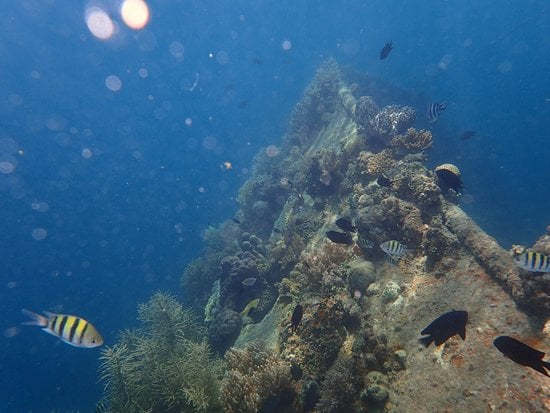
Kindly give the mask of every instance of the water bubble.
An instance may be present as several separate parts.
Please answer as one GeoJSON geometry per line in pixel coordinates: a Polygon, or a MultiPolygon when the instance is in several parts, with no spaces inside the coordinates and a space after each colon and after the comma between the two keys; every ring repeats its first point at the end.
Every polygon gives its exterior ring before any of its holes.
{"type": "Polygon", "coordinates": [[[276,145],[269,145],[266,149],[266,155],[269,157],[274,157],[278,155],[279,155],[280,152],[276,145]]]}
{"type": "Polygon", "coordinates": [[[191,126],[192,124],[192,119],[190,118],[186,118],[185,121],[185,125],[187,126],[191,126]]]}
{"type": "Polygon", "coordinates": [[[10,174],[11,173],[15,170],[15,166],[12,162],[5,160],[2,161],[0,161],[0,173],[6,174],[10,174]]]}
{"type": "Polygon", "coordinates": [[[114,34],[116,27],[109,15],[103,10],[97,7],[91,7],[86,10],[85,17],[86,24],[91,33],[97,38],[103,40],[107,40],[114,34]]]}
{"type": "Polygon", "coordinates": [[[225,51],[219,51],[216,55],[216,60],[219,64],[223,65],[228,63],[229,61],[229,54],[225,51]]]}
{"type": "Polygon", "coordinates": [[[16,283],[15,281],[11,281],[7,283],[7,287],[8,289],[12,289],[16,287],[16,283]]]}
{"type": "Polygon", "coordinates": [[[292,47],[292,42],[289,40],[284,40],[281,45],[282,49],[286,51],[290,50],[292,47]]]}
{"type": "Polygon", "coordinates": [[[86,148],[83,148],[81,152],[81,156],[85,159],[87,159],[91,158],[93,154],[91,150],[89,148],[85,147],[86,148]]]}
{"type": "Polygon", "coordinates": [[[183,44],[177,41],[173,41],[169,46],[169,50],[170,54],[178,60],[182,60],[184,56],[184,48],[183,44]]]}
{"type": "Polygon", "coordinates": [[[47,230],[43,228],[39,227],[32,230],[31,234],[34,239],[38,241],[45,239],[47,236],[47,230]]]}
{"type": "Polygon", "coordinates": [[[11,328],[6,328],[4,331],[4,337],[7,338],[12,338],[19,334],[20,330],[18,327],[9,327],[11,328]]]}
{"type": "Polygon", "coordinates": [[[45,202],[40,202],[36,201],[31,203],[31,208],[36,211],[39,212],[47,212],[49,209],[49,205],[45,202]]]}
{"type": "Polygon", "coordinates": [[[148,74],[148,70],[145,68],[140,68],[138,71],[139,76],[142,78],[147,78],[149,73],[148,74]]]}
{"type": "Polygon", "coordinates": [[[118,77],[114,75],[110,75],[106,77],[105,82],[106,85],[108,89],[115,92],[120,90],[122,86],[122,82],[119,77],[118,77]]]}

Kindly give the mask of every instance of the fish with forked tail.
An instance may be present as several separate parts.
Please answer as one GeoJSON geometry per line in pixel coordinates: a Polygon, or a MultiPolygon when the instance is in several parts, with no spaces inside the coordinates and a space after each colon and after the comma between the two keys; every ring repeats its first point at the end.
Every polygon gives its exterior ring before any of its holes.
{"type": "Polygon", "coordinates": [[[429,347],[432,342],[437,346],[441,345],[451,337],[457,334],[464,340],[466,339],[466,326],[468,319],[468,315],[467,311],[458,310],[453,310],[440,316],[431,323],[425,328],[421,332],[422,335],[427,335],[429,336],[420,338],[420,342],[426,347],[429,347]]]}
{"type": "Polygon", "coordinates": [[[391,41],[387,43],[386,43],[384,47],[381,49],[380,54],[380,60],[383,60],[388,57],[393,48],[393,42],[391,41]]]}
{"type": "Polygon", "coordinates": [[[499,336],[493,341],[493,345],[505,356],[509,358],[513,361],[521,365],[529,367],[549,377],[550,377],[546,369],[550,369],[550,362],[546,362],[542,360],[546,354],[533,348],[510,336],[499,336]]]}
{"type": "Polygon", "coordinates": [[[29,317],[31,321],[23,322],[24,325],[30,325],[42,327],[43,330],[59,338],[66,343],[76,347],[87,348],[97,347],[103,345],[103,339],[101,335],[91,323],[79,317],[72,315],[67,315],[44,312],[45,316],[23,309],[22,313],[29,317]]]}
{"type": "Polygon", "coordinates": [[[345,232],[331,231],[327,231],[326,234],[330,241],[341,244],[349,245],[353,243],[353,238],[350,233],[345,232]]]}

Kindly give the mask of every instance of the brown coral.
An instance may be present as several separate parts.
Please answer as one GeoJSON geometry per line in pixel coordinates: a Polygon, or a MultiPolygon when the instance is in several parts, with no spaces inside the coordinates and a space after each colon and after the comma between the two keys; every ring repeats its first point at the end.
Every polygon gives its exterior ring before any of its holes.
{"type": "Polygon", "coordinates": [[[390,146],[395,149],[403,148],[409,151],[422,151],[428,149],[432,146],[433,140],[431,132],[426,130],[417,130],[414,128],[409,128],[404,135],[399,135],[394,137],[391,141],[390,146]]]}
{"type": "Polygon", "coordinates": [[[291,389],[292,384],[289,363],[285,361],[259,343],[254,343],[243,349],[231,348],[226,354],[227,371],[221,385],[221,399],[224,406],[224,411],[228,413],[255,413],[261,410],[263,403],[270,397],[280,394],[286,390],[291,389]]]}
{"type": "Polygon", "coordinates": [[[378,175],[386,173],[395,166],[395,161],[392,156],[390,150],[383,150],[383,151],[370,157],[367,162],[367,172],[372,175],[378,175]]]}

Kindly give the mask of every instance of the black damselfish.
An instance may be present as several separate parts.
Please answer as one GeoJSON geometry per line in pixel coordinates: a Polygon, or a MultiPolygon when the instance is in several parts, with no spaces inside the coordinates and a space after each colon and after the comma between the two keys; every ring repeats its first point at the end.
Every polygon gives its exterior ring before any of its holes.
{"type": "Polygon", "coordinates": [[[336,243],[349,245],[353,243],[353,239],[350,233],[344,232],[332,231],[328,231],[327,230],[326,235],[332,242],[336,243]]]}
{"type": "Polygon", "coordinates": [[[428,335],[430,336],[421,338],[420,341],[426,348],[433,342],[438,346],[444,343],[451,337],[457,334],[459,334],[464,341],[466,337],[466,324],[468,320],[468,315],[467,311],[457,310],[453,310],[442,315],[421,331],[421,335],[428,335]]]}
{"type": "Polygon", "coordinates": [[[302,305],[298,304],[294,309],[291,318],[291,331],[296,332],[301,321],[303,316],[303,309],[302,305]]]}
{"type": "Polygon", "coordinates": [[[356,228],[352,220],[348,217],[341,217],[335,221],[335,223],[338,227],[344,231],[351,232],[356,232],[356,228]]]}
{"type": "Polygon", "coordinates": [[[382,187],[390,187],[392,186],[392,182],[389,178],[384,175],[380,175],[377,179],[377,184],[382,187]]]}
{"type": "Polygon", "coordinates": [[[550,377],[546,369],[550,369],[550,362],[546,362],[542,360],[545,355],[546,354],[521,342],[520,341],[509,336],[499,336],[493,341],[493,345],[504,355],[513,361],[521,365],[529,367],[549,377],[550,377]]]}
{"type": "Polygon", "coordinates": [[[386,43],[386,45],[381,49],[380,54],[380,60],[382,60],[386,58],[390,53],[393,48],[393,44],[391,40],[390,42],[386,43]]]}

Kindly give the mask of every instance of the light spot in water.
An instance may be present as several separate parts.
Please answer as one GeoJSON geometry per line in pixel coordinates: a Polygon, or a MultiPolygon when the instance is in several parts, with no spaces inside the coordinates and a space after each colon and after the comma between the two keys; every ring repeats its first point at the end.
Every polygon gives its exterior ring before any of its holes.
{"type": "Polygon", "coordinates": [[[178,60],[182,60],[184,56],[184,48],[183,44],[177,41],[173,41],[170,45],[169,47],[169,51],[172,56],[178,60]]]}
{"type": "Polygon", "coordinates": [[[6,174],[10,174],[11,173],[15,170],[15,164],[7,160],[3,160],[1,161],[0,162],[0,173],[6,174]]]}
{"type": "Polygon", "coordinates": [[[16,283],[15,281],[11,281],[7,283],[7,287],[8,289],[12,289],[16,287],[16,283]]]}
{"type": "Polygon", "coordinates": [[[149,21],[150,15],[149,8],[145,1],[141,0],[125,0],[122,4],[120,12],[123,20],[127,26],[135,30],[139,30],[145,27],[149,21]]]}
{"type": "Polygon", "coordinates": [[[201,186],[201,187],[198,188],[198,192],[200,193],[204,193],[206,190],[205,188],[201,186]]]}
{"type": "Polygon", "coordinates": [[[105,11],[100,8],[96,7],[91,7],[86,10],[85,14],[85,18],[86,24],[91,33],[97,38],[101,40],[107,40],[112,37],[116,30],[116,27],[109,15],[105,11]]]}
{"type": "Polygon", "coordinates": [[[228,63],[229,61],[229,54],[225,51],[219,51],[216,55],[216,60],[219,64],[224,65],[228,63]]]}
{"type": "Polygon", "coordinates": [[[269,157],[274,157],[278,155],[279,155],[280,152],[276,145],[269,145],[266,149],[266,155],[269,157]]]}
{"type": "Polygon", "coordinates": [[[36,211],[39,212],[47,212],[49,209],[49,205],[45,202],[40,202],[36,201],[31,203],[31,208],[36,211]]]}
{"type": "Polygon", "coordinates": [[[292,42],[289,40],[284,40],[281,46],[283,50],[287,51],[291,49],[292,47],[292,42]]]}
{"type": "Polygon", "coordinates": [[[139,76],[144,79],[148,77],[148,70],[145,68],[140,68],[138,71],[139,76]]]}
{"type": "Polygon", "coordinates": [[[87,159],[91,158],[93,154],[91,150],[89,148],[85,147],[86,148],[83,148],[81,152],[81,156],[85,159],[87,159]]]}
{"type": "Polygon", "coordinates": [[[45,239],[47,236],[47,230],[39,227],[32,230],[31,234],[34,239],[38,241],[45,239]]]}
{"type": "Polygon", "coordinates": [[[217,146],[217,140],[215,137],[211,136],[206,136],[203,140],[202,145],[204,149],[209,150],[214,150],[217,146]]]}
{"type": "Polygon", "coordinates": [[[512,67],[512,63],[509,61],[502,61],[498,66],[498,68],[499,72],[503,74],[508,72],[510,71],[512,67]]]}
{"type": "Polygon", "coordinates": [[[192,124],[192,119],[190,118],[186,118],[185,121],[185,125],[187,126],[191,126],[192,124]]]}
{"type": "Polygon", "coordinates": [[[122,82],[119,77],[118,77],[114,75],[110,75],[106,77],[105,82],[106,85],[108,89],[114,92],[116,92],[120,90],[122,86],[122,82]]]}
{"type": "Polygon", "coordinates": [[[7,338],[12,338],[19,334],[20,330],[18,327],[9,327],[11,328],[6,328],[4,331],[4,337],[7,338]]]}

